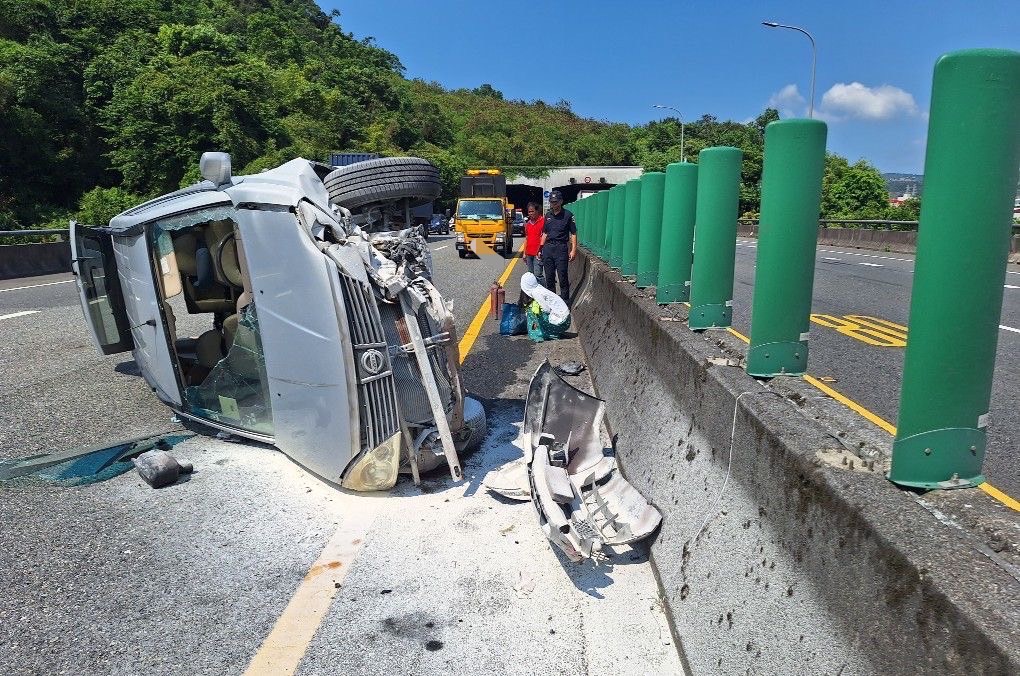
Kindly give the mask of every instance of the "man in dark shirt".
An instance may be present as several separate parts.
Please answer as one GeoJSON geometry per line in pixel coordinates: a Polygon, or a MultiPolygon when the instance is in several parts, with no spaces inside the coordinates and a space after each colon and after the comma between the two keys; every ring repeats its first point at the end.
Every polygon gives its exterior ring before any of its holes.
{"type": "Polygon", "coordinates": [[[557,189],[550,193],[550,211],[546,214],[542,241],[542,257],[545,276],[545,286],[556,292],[556,279],[558,279],[560,297],[569,304],[569,294],[568,263],[575,258],[577,245],[576,224],[572,213],[562,208],[562,194],[557,189]]]}

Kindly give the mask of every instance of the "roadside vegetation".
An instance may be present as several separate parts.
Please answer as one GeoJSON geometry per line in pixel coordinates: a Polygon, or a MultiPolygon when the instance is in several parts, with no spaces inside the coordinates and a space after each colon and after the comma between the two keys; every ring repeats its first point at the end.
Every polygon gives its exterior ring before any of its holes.
{"type": "MultiPolygon", "coordinates": [[[[582,118],[572,112],[569,102],[511,101],[489,83],[470,90],[447,90],[437,83],[405,79],[399,58],[370,39],[358,40],[341,30],[339,13],[327,14],[309,0],[0,0],[4,21],[0,23],[0,230],[39,227],[65,227],[68,217],[99,224],[137,201],[195,182],[200,152],[213,149],[231,152],[236,172],[256,172],[298,156],[324,160],[332,150],[419,155],[441,167],[446,201],[453,198],[459,176],[469,166],[641,165],[653,171],[680,159],[680,125],[674,118],[635,127],[582,118]]],[[[779,116],[770,108],[749,124],[720,121],[708,114],[686,124],[686,156],[694,162],[701,148],[731,144],[745,151],[740,212],[753,217],[758,210],[764,126],[779,116]]],[[[830,155],[826,165],[824,218],[912,218],[889,208],[884,181],[874,166],[830,155]]]]}

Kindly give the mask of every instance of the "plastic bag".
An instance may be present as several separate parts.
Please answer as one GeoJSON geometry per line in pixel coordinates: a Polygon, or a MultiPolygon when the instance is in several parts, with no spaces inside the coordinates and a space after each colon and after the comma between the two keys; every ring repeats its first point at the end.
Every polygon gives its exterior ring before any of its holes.
{"type": "Polygon", "coordinates": [[[527,333],[527,321],[524,309],[517,304],[511,303],[504,303],[500,325],[500,334],[505,336],[522,335],[527,333]]]}

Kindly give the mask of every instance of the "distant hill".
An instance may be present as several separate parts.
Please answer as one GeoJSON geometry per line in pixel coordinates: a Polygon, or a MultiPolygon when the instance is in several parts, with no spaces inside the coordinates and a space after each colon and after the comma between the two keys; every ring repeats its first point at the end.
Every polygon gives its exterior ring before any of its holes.
{"type": "Polygon", "coordinates": [[[923,174],[894,173],[883,173],[882,175],[886,182],[887,189],[891,196],[899,196],[904,194],[909,191],[920,196],[923,186],[923,174]]]}

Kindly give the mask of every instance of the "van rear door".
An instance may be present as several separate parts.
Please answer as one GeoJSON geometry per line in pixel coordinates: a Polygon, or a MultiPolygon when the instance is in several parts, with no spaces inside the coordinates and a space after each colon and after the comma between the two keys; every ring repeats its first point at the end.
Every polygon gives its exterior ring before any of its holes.
{"type": "Polygon", "coordinates": [[[95,227],[70,221],[70,234],[72,257],[72,271],[75,278],[86,323],[89,328],[93,343],[101,354],[108,355],[129,351],[134,347],[114,254],[111,235],[95,227]]]}

